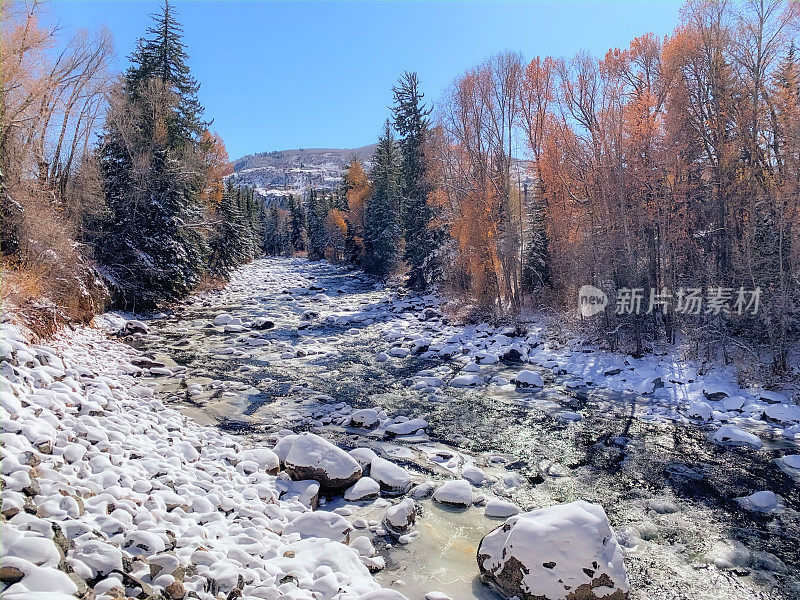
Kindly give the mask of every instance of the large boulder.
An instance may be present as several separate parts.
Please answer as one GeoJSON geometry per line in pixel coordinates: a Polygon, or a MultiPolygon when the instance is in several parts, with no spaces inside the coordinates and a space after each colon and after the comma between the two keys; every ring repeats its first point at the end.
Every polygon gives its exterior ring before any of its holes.
{"type": "Polygon", "coordinates": [[[629,585],[623,561],[621,548],[601,506],[583,501],[576,501],[513,516],[482,539],[478,548],[477,561],[483,577],[510,598],[515,596],[522,600],[624,600],[628,599],[629,585]]]}
{"type": "Polygon", "coordinates": [[[388,495],[400,495],[404,494],[410,489],[412,482],[412,477],[405,469],[385,459],[376,456],[371,462],[370,469],[370,476],[379,483],[381,490],[388,495]]]}
{"type": "Polygon", "coordinates": [[[312,479],[318,482],[323,490],[330,491],[337,491],[345,489],[350,486],[362,476],[362,469],[358,462],[346,452],[319,436],[309,433],[299,435],[292,441],[284,460],[285,470],[293,480],[307,480],[312,479]]]}

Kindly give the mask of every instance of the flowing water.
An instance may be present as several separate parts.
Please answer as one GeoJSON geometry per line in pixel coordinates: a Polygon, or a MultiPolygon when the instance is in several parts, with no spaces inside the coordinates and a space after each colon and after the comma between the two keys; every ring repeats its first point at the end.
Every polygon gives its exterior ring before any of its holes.
{"type": "MultiPolygon", "coordinates": [[[[479,491],[510,498],[526,510],[581,498],[602,504],[623,545],[634,599],[702,599],[800,598],[800,494],[797,481],[780,469],[774,459],[798,449],[764,425],[755,429],[764,442],[762,449],[720,447],[709,441],[709,430],[701,424],[647,417],[651,397],[574,386],[568,377],[540,368],[546,387],[530,391],[492,385],[471,391],[446,387],[435,391],[410,389],[411,377],[424,369],[447,380],[465,361],[413,357],[377,362],[377,354],[391,347],[391,331],[439,332],[441,323],[420,322],[417,308],[390,302],[403,292],[379,286],[362,274],[322,262],[313,263],[300,259],[263,259],[240,270],[226,290],[195,297],[150,322],[152,333],[133,342],[154,359],[172,368],[175,374],[159,377],[163,392],[193,417],[263,441],[272,440],[280,429],[314,430],[346,448],[366,445],[421,475],[435,479],[456,475],[463,464],[476,464],[499,482],[479,491]],[[343,401],[355,408],[382,406],[388,414],[428,420],[427,436],[388,440],[330,423],[325,417],[343,401]],[[734,499],[764,488],[782,496],[787,508],[775,516],[743,511],[734,499]],[[222,311],[245,320],[263,316],[274,322],[274,328],[255,334],[225,332],[209,323],[222,311]],[[328,314],[348,314],[346,325],[324,319],[328,314]],[[563,418],[575,412],[582,417],[576,421],[563,418]]],[[[442,590],[455,600],[498,597],[479,581],[475,555],[480,538],[503,521],[485,517],[481,508],[453,510],[423,499],[416,529],[420,536],[406,546],[381,538],[373,540],[388,566],[376,575],[382,584],[396,587],[412,600],[422,599],[427,591],[442,590]]],[[[384,508],[367,504],[353,506],[333,498],[325,508],[351,506],[355,517],[379,520],[384,508]]],[[[481,367],[480,375],[512,377],[524,366],[499,364],[481,367]]]]}

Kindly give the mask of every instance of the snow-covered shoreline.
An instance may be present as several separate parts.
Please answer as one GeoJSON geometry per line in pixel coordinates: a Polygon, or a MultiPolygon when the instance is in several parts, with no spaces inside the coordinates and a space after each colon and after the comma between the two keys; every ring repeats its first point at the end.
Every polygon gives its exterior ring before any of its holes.
{"type": "MultiPolygon", "coordinates": [[[[4,543],[3,598],[26,600],[46,584],[62,596],[43,595],[41,600],[62,600],[89,587],[101,598],[113,598],[118,591],[145,598],[150,590],[176,600],[191,592],[203,600],[241,593],[243,597],[360,600],[401,600],[400,592],[380,588],[370,571],[386,586],[398,587],[410,598],[447,598],[425,580],[404,585],[397,577],[397,565],[382,571],[392,545],[418,553],[417,561],[438,549],[426,530],[441,516],[439,527],[454,523],[439,507],[456,507],[481,537],[523,508],[552,507],[559,482],[583,476],[549,460],[538,462],[544,482],[536,502],[508,502],[523,479],[488,452],[481,463],[458,447],[444,447],[428,435],[428,422],[412,407],[384,409],[381,395],[348,402],[323,393],[317,376],[349,356],[357,341],[359,356],[373,377],[387,377],[397,399],[420,398],[436,407],[464,400],[464,394],[484,394],[500,403],[510,398],[534,411],[547,411],[558,427],[573,428],[593,421],[592,408],[572,404],[569,395],[590,391],[635,396],[635,419],[658,426],[672,423],[709,432],[701,443],[708,447],[776,448],[779,439],[781,457],[770,467],[798,480],[797,444],[800,417],[787,397],[759,389],[739,389],[731,373],[702,376],[694,365],[664,357],[635,358],[552,346],[540,325],[523,332],[485,325],[456,326],[443,318],[436,297],[416,297],[340,276],[338,269],[290,259],[269,259],[240,269],[226,289],[190,298],[181,311],[142,323],[104,314],[97,322],[104,328],[126,330],[128,341],[147,350],[143,353],[95,328],[63,332],[45,346],[30,344],[15,327],[2,325],[3,422],[4,540],[29,537],[10,553],[4,543]],[[244,382],[248,373],[280,374],[285,368],[291,384],[249,419],[270,435],[237,436],[199,423],[186,415],[212,415],[220,405],[235,417],[256,390],[244,382]],[[293,434],[306,429],[357,448],[347,453],[317,436],[293,434]],[[414,452],[420,471],[408,472],[391,461],[409,459],[414,452]],[[170,362],[170,352],[193,351],[185,366],[170,362]],[[313,274],[334,273],[326,290],[313,274]],[[57,574],[73,569],[70,582],[57,574]]],[[[612,525],[621,527],[622,553],[635,557],[647,548],[656,528],[646,516],[640,532],[612,506],[612,525]]],[[[782,514],[795,500],[750,486],[737,501],[747,513],[782,514]]],[[[716,545],[702,560],[728,570],[743,562],[738,549],[716,545]]],[[[667,498],[642,498],[647,510],[666,519],[679,508],[667,498]]],[[[769,553],[747,550],[748,564],[771,563],[767,571],[784,572],[787,567],[769,553]]],[[[639,450],[625,438],[610,438],[610,452],[634,457],[639,450]]],[[[462,566],[465,585],[479,573],[474,550],[462,566]]],[[[594,493],[592,501],[609,505],[594,493]]]]}
{"type": "MultiPolygon", "coordinates": [[[[331,539],[308,537],[301,524],[311,508],[298,499],[279,499],[281,480],[274,475],[278,460],[270,450],[244,449],[241,440],[212,427],[199,425],[164,404],[134,376],[142,371],[130,362],[139,353],[93,329],[60,333],[49,346],[31,345],[16,328],[4,324],[2,350],[3,490],[2,563],[3,597],[9,600],[65,600],[92,587],[97,599],[118,597],[120,593],[139,598],[160,593],[175,600],[186,595],[208,600],[239,590],[243,596],[268,600],[279,598],[361,600],[400,597],[382,593],[359,556],[370,554],[363,541],[354,549],[331,539]]],[[[319,512],[312,529],[324,518],[345,520],[339,514],[319,512]]]]}

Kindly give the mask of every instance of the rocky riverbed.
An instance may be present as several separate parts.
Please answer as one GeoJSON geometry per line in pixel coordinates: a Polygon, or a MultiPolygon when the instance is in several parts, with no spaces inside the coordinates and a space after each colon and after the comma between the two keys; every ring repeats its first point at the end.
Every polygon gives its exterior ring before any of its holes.
{"type": "MultiPolygon", "coordinates": [[[[42,382],[41,370],[54,367],[19,340],[3,351],[5,386],[19,402],[5,407],[4,420],[36,422],[44,413],[55,448],[38,448],[39,438],[14,425],[14,446],[4,440],[4,454],[21,466],[3,470],[5,527],[52,539],[45,524],[27,520],[77,520],[59,559],[32,566],[66,571],[101,595],[136,588],[129,575],[162,594],[180,578],[154,568],[151,560],[176,562],[184,592],[212,598],[237,590],[247,597],[357,598],[380,588],[397,590],[408,598],[498,598],[498,591],[482,583],[476,557],[481,539],[515,513],[582,500],[601,506],[615,532],[633,598],[800,598],[799,408],[774,390],[738,389],[731,373],[700,374],[698,367],[666,356],[637,359],[552,343],[543,324],[533,321],[517,328],[450,324],[433,296],[415,297],[339,266],[299,259],[263,259],[239,270],[226,289],[193,297],[170,312],[138,321],[106,314],[98,324],[133,348],[91,330],[68,334],[44,352],[71,365],[42,382]],[[291,547],[315,536],[329,544],[349,543],[351,551],[329,550],[340,562],[322,565],[291,547]],[[88,541],[119,549],[125,568],[92,571],[86,553],[105,554],[108,548],[82,550],[88,541]],[[41,514],[40,506],[60,500],[56,495],[83,501],[82,515],[41,514]],[[48,482],[44,492],[26,489],[24,453],[30,453],[48,482]],[[151,452],[166,469],[122,468],[151,452]],[[67,461],[67,444],[79,444],[86,452],[67,461]],[[130,531],[153,531],[152,548],[130,531]],[[175,512],[193,523],[176,533],[175,512]],[[100,388],[105,403],[87,405],[100,388]],[[32,367],[19,359],[19,351],[33,355],[32,367]],[[256,512],[264,522],[245,524],[256,512]]],[[[14,587],[33,580],[26,574],[3,594],[16,600],[14,587]]],[[[596,512],[571,509],[570,524],[596,512]]],[[[63,581],[65,594],[76,593],[63,581]]]]}

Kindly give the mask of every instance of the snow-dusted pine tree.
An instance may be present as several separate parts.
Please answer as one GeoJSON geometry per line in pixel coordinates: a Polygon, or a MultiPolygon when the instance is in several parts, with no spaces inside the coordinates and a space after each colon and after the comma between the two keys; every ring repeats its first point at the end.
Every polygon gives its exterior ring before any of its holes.
{"type": "Polygon", "coordinates": [[[400,159],[390,122],[387,120],[375,151],[373,160],[374,164],[371,174],[373,185],[373,194],[366,202],[364,220],[364,267],[367,272],[383,276],[392,272],[396,266],[400,253],[401,228],[399,221],[400,181],[400,159]]]}

